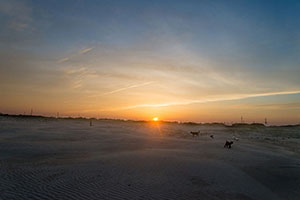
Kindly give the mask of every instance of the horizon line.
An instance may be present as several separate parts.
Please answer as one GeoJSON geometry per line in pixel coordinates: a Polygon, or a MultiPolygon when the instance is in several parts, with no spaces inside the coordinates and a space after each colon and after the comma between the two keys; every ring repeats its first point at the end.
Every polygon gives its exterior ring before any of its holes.
{"type": "Polygon", "coordinates": [[[141,122],[150,122],[157,123],[161,122],[162,123],[172,123],[187,124],[189,123],[198,125],[215,124],[221,124],[225,126],[237,124],[248,125],[256,125],[260,124],[265,126],[266,127],[270,127],[274,126],[278,127],[287,126],[300,126],[300,123],[292,124],[288,124],[274,125],[276,124],[269,125],[264,123],[254,122],[237,122],[229,123],[216,121],[210,122],[203,122],[187,121],[183,121],[171,120],[173,121],[165,120],[160,120],[157,122],[155,122],[151,120],[143,120],[120,118],[106,118],[86,117],[82,116],[74,117],[70,116],[60,117],[41,115],[27,114],[14,114],[4,113],[0,112],[0,117],[6,116],[11,117],[23,117],[36,118],[40,117],[42,118],[61,119],[75,119],[94,120],[108,120],[123,121],[128,122],[126,121],[141,122]]]}

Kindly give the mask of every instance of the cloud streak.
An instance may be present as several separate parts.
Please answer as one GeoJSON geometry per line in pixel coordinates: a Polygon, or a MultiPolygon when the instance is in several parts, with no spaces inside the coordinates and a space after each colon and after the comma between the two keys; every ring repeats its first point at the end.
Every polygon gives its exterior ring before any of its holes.
{"type": "Polygon", "coordinates": [[[72,55],[62,58],[58,59],[57,62],[58,63],[63,63],[69,61],[71,61],[69,60],[77,56],[85,54],[93,50],[94,48],[95,47],[91,47],[89,48],[85,48],[76,53],[75,53],[72,55]]]}
{"type": "Polygon", "coordinates": [[[79,54],[83,54],[87,53],[92,50],[93,50],[93,47],[89,48],[82,49],[79,53],[79,54]]]}
{"type": "Polygon", "coordinates": [[[57,59],[57,63],[62,63],[68,61],[70,59],[67,57],[63,58],[62,58],[58,60],[57,59]]]}
{"type": "Polygon", "coordinates": [[[117,89],[111,91],[98,95],[92,95],[88,97],[99,97],[113,94],[121,92],[127,90],[140,87],[148,85],[153,83],[152,80],[151,82],[147,82],[139,84],[130,85],[130,86],[117,89]]]}
{"type": "Polygon", "coordinates": [[[26,29],[33,20],[31,14],[32,16],[32,10],[29,6],[22,2],[13,0],[5,0],[0,2],[0,14],[4,15],[4,16],[8,17],[8,21],[7,22],[8,28],[12,29],[16,31],[22,31],[26,29]]]}
{"type": "Polygon", "coordinates": [[[201,103],[219,102],[221,101],[240,100],[255,97],[261,97],[279,95],[298,94],[300,94],[300,90],[296,90],[298,91],[291,91],[271,92],[264,93],[250,94],[236,95],[230,96],[226,96],[214,98],[210,98],[198,100],[189,100],[178,102],[172,102],[157,104],[142,104],[124,107],[120,109],[122,110],[133,109],[138,108],[157,107],[163,107],[174,106],[187,105],[201,103]]]}

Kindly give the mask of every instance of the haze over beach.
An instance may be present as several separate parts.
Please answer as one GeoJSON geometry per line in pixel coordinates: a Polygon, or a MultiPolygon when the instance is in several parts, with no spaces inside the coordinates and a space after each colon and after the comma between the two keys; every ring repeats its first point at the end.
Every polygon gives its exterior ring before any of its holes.
{"type": "Polygon", "coordinates": [[[300,93],[299,40],[300,18],[298,1],[116,1],[66,1],[2,0],[0,4],[0,46],[1,65],[0,70],[0,112],[14,114],[33,113],[38,115],[55,116],[58,111],[61,116],[114,118],[148,120],[154,117],[171,121],[224,122],[239,122],[242,115],[247,122],[263,122],[266,117],[270,124],[296,124],[300,122],[300,93]]]}
{"type": "Polygon", "coordinates": [[[300,194],[300,1],[290,0],[127,0],[53,0],[49,1],[27,0],[0,0],[0,200],[203,200],[299,200],[300,194]]]}

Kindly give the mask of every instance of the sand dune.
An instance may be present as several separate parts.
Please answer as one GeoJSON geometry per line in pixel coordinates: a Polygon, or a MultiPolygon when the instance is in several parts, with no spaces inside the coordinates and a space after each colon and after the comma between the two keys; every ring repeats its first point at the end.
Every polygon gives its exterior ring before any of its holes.
{"type": "Polygon", "coordinates": [[[194,199],[246,199],[300,199],[300,158],[299,153],[300,141],[300,127],[240,127],[210,126],[168,123],[159,124],[115,121],[111,120],[94,121],[93,126],[89,126],[89,120],[43,120],[31,119],[23,120],[16,118],[0,117],[0,199],[149,199],[181,199],[185,200],[194,199]],[[233,136],[237,137],[240,141],[235,141],[231,150],[223,148],[225,140],[232,140],[233,136]],[[188,132],[197,130],[201,133],[199,137],[193,137],[188,132]],[[210,138],[210,134],[214,134],[214,139],[210,138]]]}

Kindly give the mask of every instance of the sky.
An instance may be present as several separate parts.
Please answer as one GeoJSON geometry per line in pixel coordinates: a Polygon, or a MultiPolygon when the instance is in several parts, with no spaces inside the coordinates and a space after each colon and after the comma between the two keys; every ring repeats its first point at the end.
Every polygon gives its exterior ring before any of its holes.
{"type": "Polygon", "coordinates": [[[263,122],[266,117],[271,124],[300,124],[300,1],[228,0],[224,1],[196,0],[129,0],[125,1],[103,0],[42,1],[36,0],[0,0],[0,112],[15,114],[30,113],[31,108],[34,114],[55,116],[58,111],[61,116],[73,116],[146,120],[158,117],[162,120],[206,122],[239,122],[242,115],[245,122],[263,122]]]}

